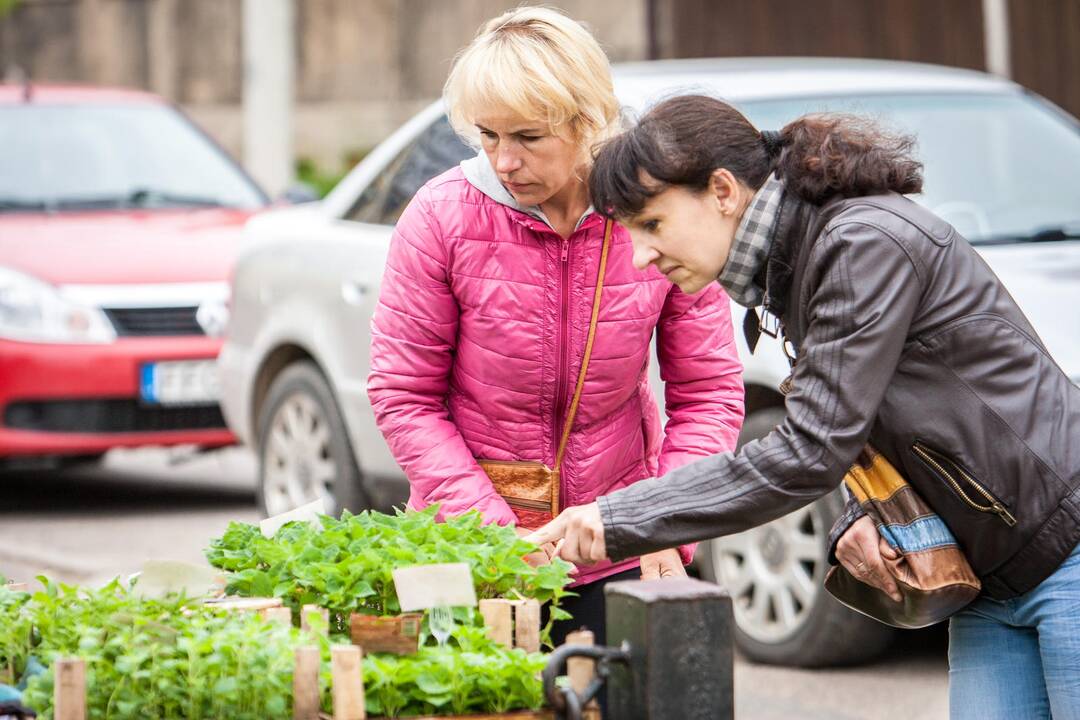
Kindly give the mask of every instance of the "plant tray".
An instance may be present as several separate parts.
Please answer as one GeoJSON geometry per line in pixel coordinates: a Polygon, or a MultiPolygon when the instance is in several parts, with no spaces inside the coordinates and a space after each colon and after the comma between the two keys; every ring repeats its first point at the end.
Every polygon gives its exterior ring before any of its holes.
{"type": "Polygon", "coordinates": [[[392,616],[378,616],[353,613],[350,617],[350,635],[353,643],[363,648],[366,653],[382,652],[402,655],[417,653],[419,645],[422,613],[409,613],[392,616]]]}

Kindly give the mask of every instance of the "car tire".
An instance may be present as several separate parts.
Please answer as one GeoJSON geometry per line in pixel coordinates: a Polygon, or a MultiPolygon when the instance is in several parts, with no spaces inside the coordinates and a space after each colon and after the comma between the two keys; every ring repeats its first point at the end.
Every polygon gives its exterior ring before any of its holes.
{"type": "MultiPolygon", "coordinates": [[[[867,661],[885,650],[894,638],[895,630],[842,606],[824,590],[823,582],[828,566],[826,555],[828,532],[842,510],[843,500],[839,489],[808,506],[785,517],[740,534],[710,541],[701,565],[703,576],[726,587],[732,594],[736,623],[736,645],[749,660],[770,664],[809,667],[855,664],[867,661]]],[[[785,409],[774,407],[752,412],[745,420],[738,446],[765,436],[784,420],[785,409]]]]}
{"type": "Polygon", "coordinates": [[[338,517],[343,509],[356,513],[368,508],[371,504],[355,460],[344,421],[328,382],[317,366],[309,361],[298,361],[287,366],[272,381],[259,415],[257,429],[258,479],[256,487],[257,503],[264,516],[272,516],[323,497],[327,514],[338,517]]]}

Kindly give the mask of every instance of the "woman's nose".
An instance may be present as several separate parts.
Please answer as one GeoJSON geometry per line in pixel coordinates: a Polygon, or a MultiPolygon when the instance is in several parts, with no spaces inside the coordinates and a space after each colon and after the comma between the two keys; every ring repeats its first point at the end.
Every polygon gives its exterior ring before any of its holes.
{"type": "Polygon", "coordinates": [[[659,258],[660,253],[645,243],[635,241],[633,244],[633,256],[632,260],[634,267],[640,270],[645,270],[651,264],[659,258]]]}
{"type": "Polygon", "coordinates": [[[507,147],[504,145],[499,147],[496,156],[495,169],[497,173],[508,174],[517,170],[521,164],[520,156],[516,153],[512,147],[507,147]]]}

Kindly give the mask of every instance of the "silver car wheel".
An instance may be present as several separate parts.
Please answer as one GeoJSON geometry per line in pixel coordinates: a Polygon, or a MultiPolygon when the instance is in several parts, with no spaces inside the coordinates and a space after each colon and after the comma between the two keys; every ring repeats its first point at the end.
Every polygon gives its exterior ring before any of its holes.
{"type": "Polygon", "coordinates": [[[712,541],[712,558],[714,574],[731,595],[737,623],[741,631],[755,640],[765,643],[779,643],[793,636],[805,623],[821,589],[827,564],[824,560],[827,529],[815,503],[777,520],[746,532],[712,541]]]}
{"type": "Polygon", "coordinates": [[[331,428],[318,403],[306,393],[296,392],[287,397],[280,405],[271,420],[268,439],[264,446],[264,501],[268,515],[275,515],[322,498],[327,508],[336,506],[332,488],[338,469],[331,452],[331,428]]]}

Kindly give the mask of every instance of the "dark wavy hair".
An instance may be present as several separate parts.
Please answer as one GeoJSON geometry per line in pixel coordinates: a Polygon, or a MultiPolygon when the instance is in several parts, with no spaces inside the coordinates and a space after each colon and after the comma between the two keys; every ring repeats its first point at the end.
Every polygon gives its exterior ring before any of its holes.
{"type": "Polygon", "coordinates": [[[700,192],[706,189],[715,170],[725,168],[748,187],[757,190],[774,171],[787,188],[809,202],[819,206],[834,196],[855,197],[894,191],[905,194],[922,191],[922,164],[913,158],[914,137],[887,134],[872,121],[855,116],[834,114],[806,115],[790,123],[778,132],[760,132],[734,107],[718,99],[698,94],[670,98],[653,107],[637,125],[601,146],[595,157],[589,184],[594,206],[615,217],[628,217],[640,213],[648,199],[670,186],[684,186],[700,192]]]}

